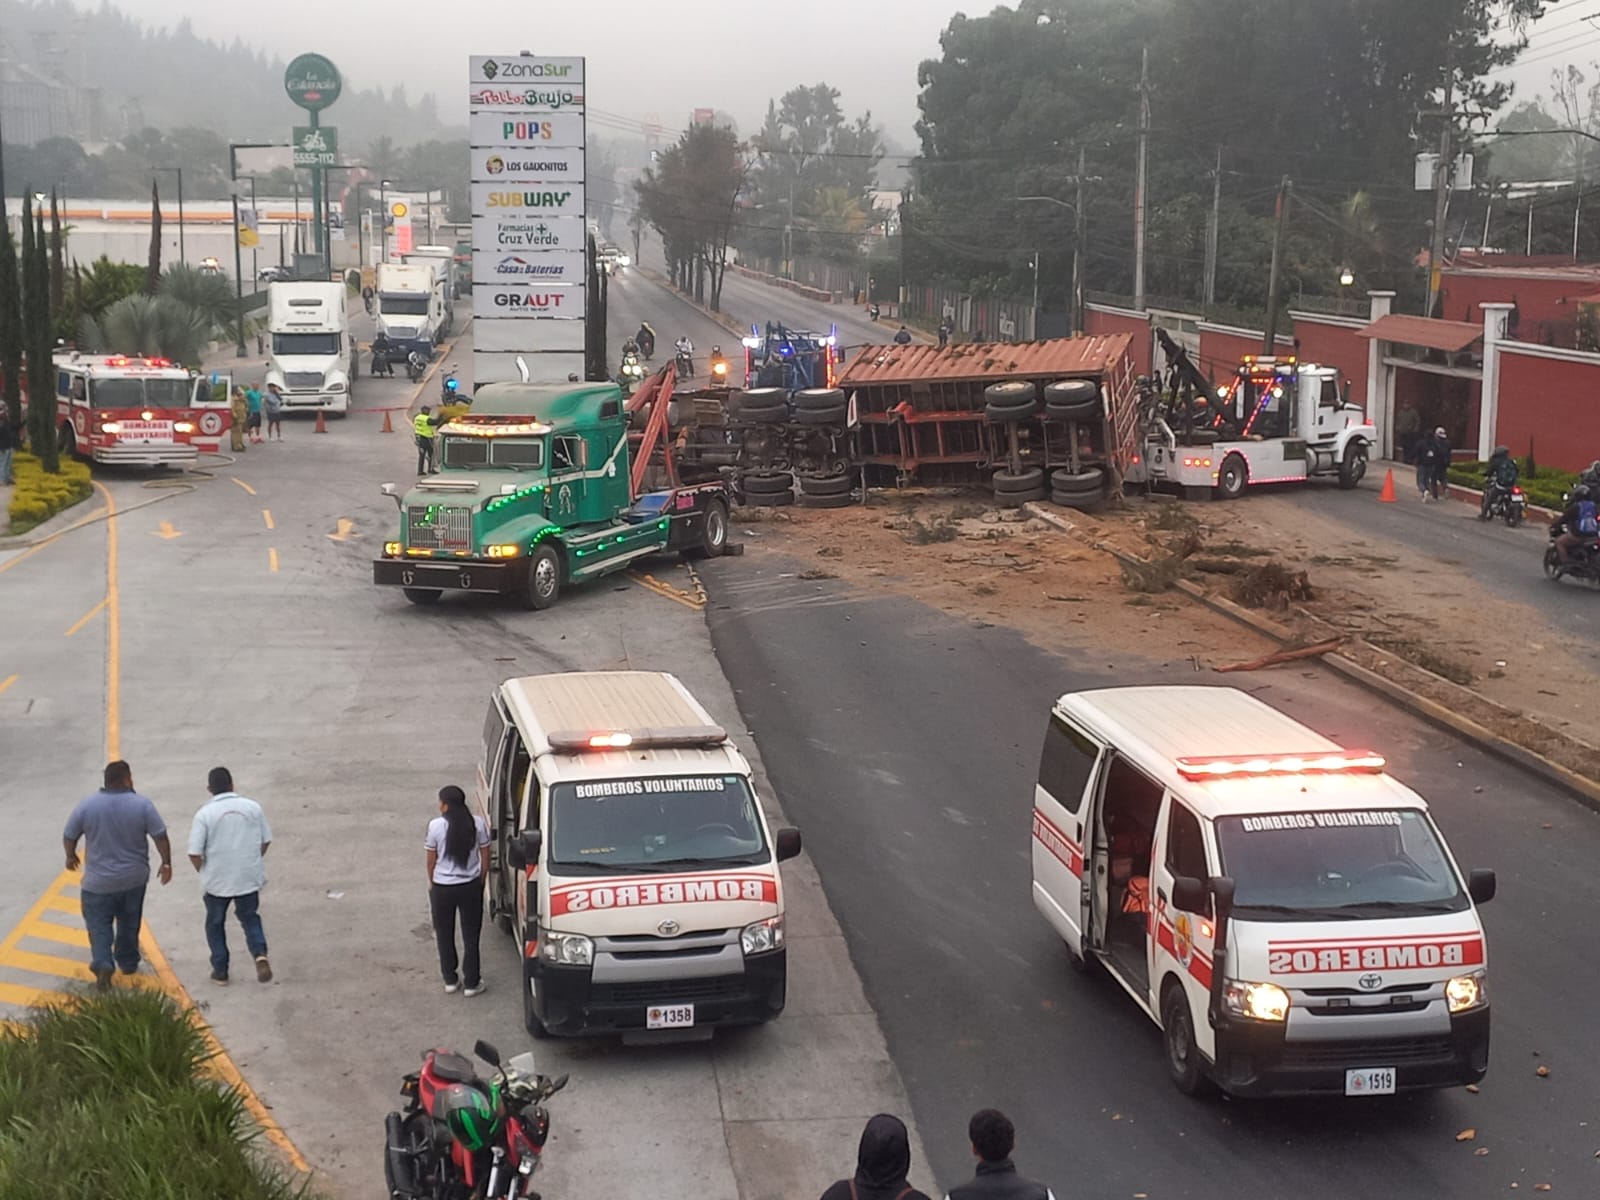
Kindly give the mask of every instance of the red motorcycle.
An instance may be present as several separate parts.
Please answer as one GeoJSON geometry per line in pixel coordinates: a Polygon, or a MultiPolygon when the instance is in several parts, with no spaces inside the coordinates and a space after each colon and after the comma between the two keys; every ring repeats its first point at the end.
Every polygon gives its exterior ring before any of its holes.
{"type": "Polygon", "coordinates": [[[467,1057],[442,1049],[425,1051],[421,1071],[404,1076],[401,1092],[408,1102],[403,1112],[390,1112],[386,1118],[385,1178],[391,1200],[540,1200],[531,1183],[549,1133],[549,1116],[543,1102],[567,1085],[567,1075],[552,1080],[536,1072],[532,1054],[518,1055],[503,1067],[496,1048],[479,1040],[473,1053],[496,1069],[493,1078],[483,1080],[467,1057]]]}

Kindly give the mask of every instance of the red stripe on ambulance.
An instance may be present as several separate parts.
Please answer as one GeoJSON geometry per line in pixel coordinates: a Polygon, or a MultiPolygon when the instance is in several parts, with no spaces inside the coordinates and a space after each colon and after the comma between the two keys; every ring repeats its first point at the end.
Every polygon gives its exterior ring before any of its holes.
{"type": "Polygon", "coordinates": [[[648,906],[700,903],[756,902],[773,904],[777,903],[777,884],[773,878],[765,876],[710,876],[683,878],[659,882],[619,883],[571,886],[553,891],[551,897],[552,915],[648,906]]]}
{"type": "Polygon", "coordinates": [[[1033,837],[1041,843],[1049,853],[1063,863],[1072,874],[1081,877],[1083,869],[1082,847],[1070,839],[1062,830],[1036,809],[1033,814],[1033,837]]]}
{"type": "Polygon", "coordinates": [[[1332,944],[1299,941],[1291,945],[1270,941],[1268,947],[1268,969],[1273,974],[1310,974],[1355,971],[1477,966],[1484,962],[1484,943],[1480,936],[1471,935],[1451,938],[1402,941],[1389,939],[1364,943],[1341,940],[1332,944]]]}

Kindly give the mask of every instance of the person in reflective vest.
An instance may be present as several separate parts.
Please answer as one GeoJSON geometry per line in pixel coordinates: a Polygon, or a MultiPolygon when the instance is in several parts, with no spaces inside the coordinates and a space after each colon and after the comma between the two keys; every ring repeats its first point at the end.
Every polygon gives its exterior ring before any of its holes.
{"type": "Polygon", "coordinates": [[[430,407],[425,405],[414,419],[413,426],[418,455],[417,474],[437,474],[434,464],[434,448],[437,431],[430,407]]]}

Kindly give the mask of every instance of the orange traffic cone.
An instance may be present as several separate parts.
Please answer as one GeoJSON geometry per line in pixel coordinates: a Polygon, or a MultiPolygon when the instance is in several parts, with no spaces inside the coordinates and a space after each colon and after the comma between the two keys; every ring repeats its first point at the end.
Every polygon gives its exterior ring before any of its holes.
{"type": "Polygon", "coordinates": [[[316,414],[316,421],[314,433],[326,433],[327,431],[325,422],[324,411],[319,408],[316,414]]]}
{"type": "Polygon", "coordinates": [[[393,433],[393,429],[391,415],[392,410],[385,408],[383,425],[381,431],[385,433],[393,433]]]}
{"type": "Polygon", "coordinates": [[[1392,468],[1387,471],[1379,496],[1380,502],[1393,503],[1397,502],[1394,479],[1394,474],[1392,468]]]}

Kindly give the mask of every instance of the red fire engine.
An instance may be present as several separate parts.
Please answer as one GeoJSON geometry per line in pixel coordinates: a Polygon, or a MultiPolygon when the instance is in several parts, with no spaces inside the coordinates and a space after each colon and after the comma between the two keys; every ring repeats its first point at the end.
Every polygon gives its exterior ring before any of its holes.
{"type": "Polygon", "coordinates": [[[230,412],[227,383],[196,375],[170,361],[154,357],[90,355],[74,352],[54,356],[57,436],[62,453],[97,462],[136,465],[182,465],[194,462],[201,451],[216,452],[228,428],[230,412]]]}

